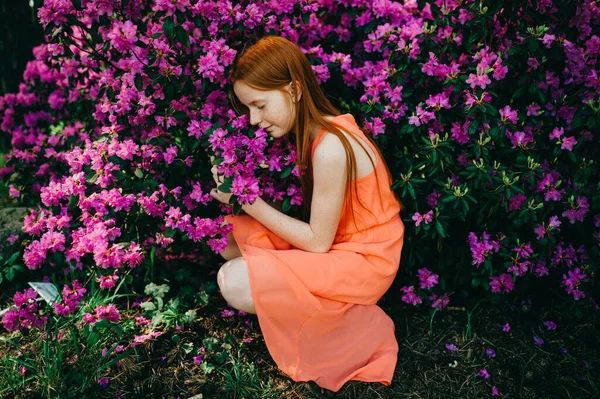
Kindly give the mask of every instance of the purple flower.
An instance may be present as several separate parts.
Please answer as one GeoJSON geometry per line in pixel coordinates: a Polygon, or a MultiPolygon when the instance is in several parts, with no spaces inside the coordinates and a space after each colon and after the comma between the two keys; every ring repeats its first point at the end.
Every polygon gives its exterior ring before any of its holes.
{"type": "Polygon", "coordinates": [[[572,151],[576,143],[577,145],[577,139],[576,139],[573,137],[566,137],[562,140],[561,149],[569,151],[572,151]]]}
{"type": "Polygon", "coordinates": [[[95,316],[97,320],[104,319],[113,322],[117,322],[120,318],[120,314],[116,307],[112,304],[109,304],[105,306],[97,306],[95,309],[95,316]]]}
{"type": "Polygon", "coordinates": [[[200,364],[203,362],[203,358],[200,354],[198,355],[193,357],[193,359],[194,363],[199,365],[200,364]]]}
{"type": "Polygon", "coordinates": [[[491,377],[490,373],[484,368],[485,369],[481,369],[478,373],[478,375],[482,377],[487,380],[488,379],[491,377]]]}
{"type": "Polygon", "coordinates": [[[415,226],[419,226],[423,221],[425,224],[429,224],[432,221],[433,211],[431,210],[426,213],[426,214],[422,215],[418,212],[417,212],[412,216],[412,220],[415,221],[415,226]]]}
{"type": "Polygon", "coordinates": [[[491,391],[491,396],[502,396],[498,390],[496,386],[492,386],[491,391]]]}
{"type": "Polygon", "coordinates": [[[439,297],[435,294],[432,294],[429,298],[432,302],[431,307],[440,310],[447,306],[449,303],[448,293],[444,293],[443,295],[439,297]]]}
{"type": "Polygon", "coordinates": [[[225,318],[232,317],[235,315],[235,311],[230,309],[224,309],[221,313],[221,317],[227,317],[225,318]]]}
{"type": "Polygon", "coordinates": [[[402,301],[406,303],[409,303],[415,306],[418,304],[422,303],[422,299],[414,292],[414,286],[405,286],[400,289],[405,293],[402,297],[402,301]]]}
{"type": "Polygon", "coordinates": [[[438,284],[438,275],[430,272],[427,268],[422,268],[418,270],[418,277],[420,281],[420,288],[423,289],[428,289],[432,288],[436,285],[438,284]]]}
{"type": "Polygon", "coordinates": [[[473,259],[473,264],[479,267],[491,254],[499,251],[500,247],[499,242],[495,241],[489,240],[490,236],[487,232],[482,233],[482,238],[480,241],[474,232],[470,232],[469,235],[468,240],[473,259]]]}
{"type": "Polygon", "coordinates": [[[587,275],[581,272],[580,268],[576,268],[576,269],[568,271],[567,275],[563,275],[563,280],[562,284],[566,289],[566,293],[573,295],[575,300],[579,300],[585,297],[585,294],[581,291],[578,288],[581,281],[587,281],[587,275]]]}
{"type": "Polygon", "coordinates": [[[537,336],[535,336],[533,337],[534,343],[535,345],[540,346],[544,344],[544,340],[541,338],[537,336]]]}
{"type": "Polygon", "coordinates": [[[510,324],[508,323],[506,323],[502,328],[504,332],[509,332],[511,328],[510,324]]]}
{"type": "Polygon", "coordinates": [[[104,377],[98,380],[98,385],[102,388],[106,388],[109,382],[109,379],[106,377],[104,377]]]}
{"type": "Polygon", "coordinates": [[[555,323],[551,321],[545,321],[544,324],[546,326],[547,330],[556,330],[556,326],[557,327],[555,323]]]}
{"type": "Polygon", "coordinates": [[[521,209],[522,205],[525,201],[528,198],[523,194],[517,194],[509,199],[509,211],[512,211],[521,209]]]}
{"type": "Polygon", "coordinates": [[[589,209],[589,205],[587,197],[577,197],[576,204],[571,204],[572,208],[562,213],[562,216],[568,218],[570,223],[573,224],[577,221],[582,222],[587,214],[589,209]]]}
{"type": "Polygon", "coordinates": [[[549,49],[556,38],[556,36],[551,34],[546,34],[543,36],[544,37],[540,39],[545,46],[545,47],[549,49]]]}
{"type": "Polygon", "coordinates": [[[507,293],[511,292],[514,287],[513,277],[509,274],[502,274],[496,278],[495,276],[490,278],[489,287],[490,285],[492,293],[507,293]]]}
{"type": "Polygon", "coordinates": [[[458,348],[453,344],[446,344],[445,346],[447,350],[451,351],[449,352],[454,352],[458,351],[458,348]]]}
{"type": "Polygon", "coordinates": [[[507,105],[503,108],[498,110],[501,118],[501,121],[504,123],[509,122],[513,124],[517,124],[517,111],[511,109],[511,107],[507,105]]]}
{"type": "Polygon", "coordinates": [[[495,358],[496,356],[496,352],[495,350],[491,348],[487,348],[485,352],[486,355],[491,358],[495,358]]]}
{"type": "Polygon", "coordinates": [[[550,139],[560,139],[564,133],[564,128],[562,127],[555,127],[552,132],[549,136],[550,139]]]}
{"type": "Polygon", "coordinates": [[[537,116],[539,111],[541,108],[540,106],[535,103],[532,104],[528,106],[526,115],[529,116],[537,116]]]}
{"type": "Polygon", "coordinates": [[[478,86],[482,89],[485,89],[491,82],[490,78],[485,74],[479,74],[479,70],[477,75],[471,73],[468,78],[465,82],[470,85],[471,89],[473,89],[478,86]]]}

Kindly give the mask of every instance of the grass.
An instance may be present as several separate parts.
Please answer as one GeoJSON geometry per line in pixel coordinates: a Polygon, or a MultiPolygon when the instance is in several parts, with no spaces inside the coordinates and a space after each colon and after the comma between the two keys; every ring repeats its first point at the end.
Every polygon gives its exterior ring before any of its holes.
{"type": "MultiPolygon", "coordinates": [[[[255,316],[222,317],[220,313],[226,304],[218,294],[198,310],[197,322],[179,331],[171,331],[145,346],[141,346],[106,371],[111,382],[105,390],[97,390],[91,397],[114,397],[119,391],[124,398],[318,398],[478,398],[491,397],[492,387],[496,387],[504,398],[600,398],[600,342],[597,314],[592,311],[580,319],[537,302],[491,304],[487,301],[455,300],[452,307],[436,312],[416,309],[401,303],[399,294],[393,288],[379,304],[394,320],[400,350],[394,379],[391,386],[350,381],[337,393],[321,390],[315,383],[295,383],[277,368],[267,351],[255,316]],[[202,364],[196,364],[193,359],[201,346],[206,349],[202,364]],[[548,331],[542,323],[550,319],[558,325],[556,331],[548,331]],[[477,374],[483,367],[492,375],[488,381],[477,374]],[[545,343],[540,346],[534,344],[533,336],[541,337],[545,343]],[[447,350],[445,344],[454,344],[458,349],[455,353],[447,350]],[[497,355],[492,358],[485,355],[488,348],[494,349],[497,355]],[[510,323],[511,330],[505,333],[501,327],[510,323]]],[[[0,340],[0,354],[10,354],[32,338],[16,336],[13,344],[0,340]]],[[[2,395],[22,398],[46,396],[47,392],[29,388],[2,395]]],[[[35,379],[27,383],[29,387],[41,386],[35,379]]],[[[0,369],[11,366],[2,361],[0,369]]],[[[0,303],[5,303],[6,295],[0,303]]]]}

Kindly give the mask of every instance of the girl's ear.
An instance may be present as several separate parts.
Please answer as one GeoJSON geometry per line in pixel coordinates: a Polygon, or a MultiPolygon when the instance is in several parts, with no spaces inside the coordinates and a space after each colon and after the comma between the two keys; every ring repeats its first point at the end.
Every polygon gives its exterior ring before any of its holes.
{"type": "Polygon", "coordinates": [[[291,96],[292,97],[292,101],[295,103],[299,102],[302,96],[302,87],[300,83],[301,82],[295,81],[297,82],[290,82],[286,87],[286,89],[291,96]]]}

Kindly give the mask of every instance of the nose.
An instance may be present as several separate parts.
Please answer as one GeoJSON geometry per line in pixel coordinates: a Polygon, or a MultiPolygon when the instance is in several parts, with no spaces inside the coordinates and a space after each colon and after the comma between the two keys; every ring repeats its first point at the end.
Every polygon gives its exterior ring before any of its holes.
{"type": "Polygon", "coordinates": [[[259,111],[255,109],[250,109],[250,124],[252,125],[256,125],[262,121],[262,118],[259,111]]]}

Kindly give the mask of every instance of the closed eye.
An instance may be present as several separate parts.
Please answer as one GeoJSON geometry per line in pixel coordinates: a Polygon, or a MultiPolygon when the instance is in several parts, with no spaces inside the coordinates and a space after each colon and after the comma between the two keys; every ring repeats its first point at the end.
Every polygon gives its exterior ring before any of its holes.
{"type": "Polygon", "coordinates": [[[257,109],[261,110],[266,106],[264,105],[260,106],[258,106],[257,109]]]}

